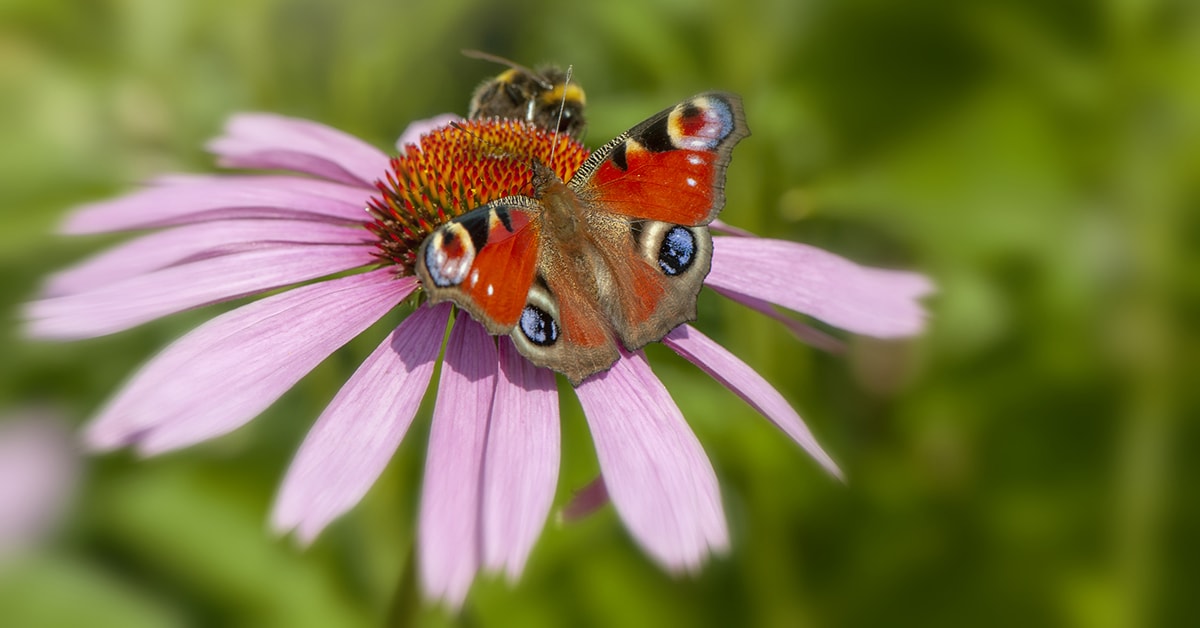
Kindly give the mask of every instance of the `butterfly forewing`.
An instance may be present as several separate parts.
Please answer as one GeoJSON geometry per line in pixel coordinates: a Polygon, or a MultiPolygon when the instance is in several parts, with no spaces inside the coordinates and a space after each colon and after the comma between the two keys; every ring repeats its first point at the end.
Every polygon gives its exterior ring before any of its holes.
{"type": "Polygon", "coordinates": [[[740,98],[733,94],[710,92],[692,98],[653,116],[595,152],[571,180],[570,185],[583,198],[608,211],[634,217],[690,226],[707,224],[719,213],[724,204],[725,171],[733,146],[748,134],[740,98]]]}
{"type": "Polygon", "coordinates": [[[432,302],[451,301],[469,312],[493,334],[508,334],[519,321],[536,271],[538,252],[537,225],[531,222],[531,211],[536,201],[523,197],[510,197],[473,210],[441,226],[426,238],[418,252],[416,271],[432,302]]]}

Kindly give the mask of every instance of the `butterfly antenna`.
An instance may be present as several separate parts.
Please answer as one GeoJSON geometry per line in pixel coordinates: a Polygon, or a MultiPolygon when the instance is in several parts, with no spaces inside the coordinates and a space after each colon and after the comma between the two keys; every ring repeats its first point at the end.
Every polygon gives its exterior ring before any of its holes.
{"type": "Polygon", "coordinates": [[[544,77],[527,67],[506,58],[477,50],[468,49],[464,49],[460,51],[464,56],[500,64],[525,73],[536,80],[543,89],[549,90],[553,89],[553,84],[544,77]]]}
{"type": "Polygon", "coordinates": [[[555,125],[552,143],[552,148],[549,163],[553,164],[556,151],[559,140],[561,125],[565,107],[568,92],[567,88],[572,77],[573,66],[568,65],[566,70],[562,88],[562,95],[557,119],[555,125]]]}

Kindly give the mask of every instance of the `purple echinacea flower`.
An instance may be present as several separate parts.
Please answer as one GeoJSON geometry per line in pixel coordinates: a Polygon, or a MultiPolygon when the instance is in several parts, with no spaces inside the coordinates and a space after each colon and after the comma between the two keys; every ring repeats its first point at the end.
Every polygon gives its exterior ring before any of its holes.
{"type": "MultiPolygon", "coordinates": [[[[327,357],[407,299],[416,307],[360,366],[320,415],[289,468],[272,515],[273,526],[308,542],[360,500],[385,467],[410,426],[444,349],[426,461],[417,548],[425,594],[458,606],[481,568],[518,577],[553,505],[561,450],[555,374],[525,360],[506,337],[492,338],[476,321],[446,305],[424,305],[412,269],[416,249],[433,227],[496,197],[530,193],[528,160],[500,160],[477,149],[480,141],[545,160],[564,180],[585,160],[587,149],[561,137],[551,163],[551,135],[517,121],[471,121],[469,134],[445,125],[452,117],[415,124],[402,136],[395,160],[359,140],[318,124],[271,115],[237,115],[210,147],[224,166],[289,173],[166,177],[131,195],[78,208],[64,223],[67,234],[151,230],[50,278],[40,299],[27,306],[30,335],[50,339],[78,339],[114,333],[186,309],[298,285],[217,316],[167,347],[140,370],[88,425],[85,441],[96,451],[132,445],[145,454],[157,454],[226,434],[254,418],[327,357]]],[[[680,411],[639,351],[575,388],[593,436],[603,481],[588,495],[611,500],[634,540],[660,564],[674,571],[695,569],[711,552],[726,549],[728,535],[714,469],[680,411]]],[[[932,289],[923,275],[863,267],[810,246],[753,236],[715,224],[714,252],[707,284],[724,295],[775,317],[776,304],[850,331],[882,338],[917,334],[925,324],[918,298],[932,289]]],[[[835,476],[841,473],[783,397],[742,361],[689,325],[682,325],[662,341],[748,402],[835,476]]]]}

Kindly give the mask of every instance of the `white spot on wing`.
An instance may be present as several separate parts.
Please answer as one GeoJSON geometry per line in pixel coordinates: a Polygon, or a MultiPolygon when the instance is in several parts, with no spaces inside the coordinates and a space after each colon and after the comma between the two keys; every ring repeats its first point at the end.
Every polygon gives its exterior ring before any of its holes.
{"type": "Polygon", "coordinates": [[[686,181],[689,187],[694,187],[697,185],[697,180],[691,177],[687,177],[686,181]]]}

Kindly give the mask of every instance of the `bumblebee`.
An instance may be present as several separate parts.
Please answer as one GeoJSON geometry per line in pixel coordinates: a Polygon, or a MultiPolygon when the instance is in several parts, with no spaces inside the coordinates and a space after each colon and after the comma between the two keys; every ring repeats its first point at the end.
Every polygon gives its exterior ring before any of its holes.
{"type": "Polygon", "coordinates": [[[468,119],[495,117],[523,120],[549,130],[566,134],[579,141],[585,129],[584,109],[586,98],[583,89],[577,84],[568,82],[569,74],[554,66],[542,66],[534,71],[503,58],[476,51],[464,51],[465,55],[508,65],[509,69],[485,81],[476,88],[469,105],[468,119]]]}

